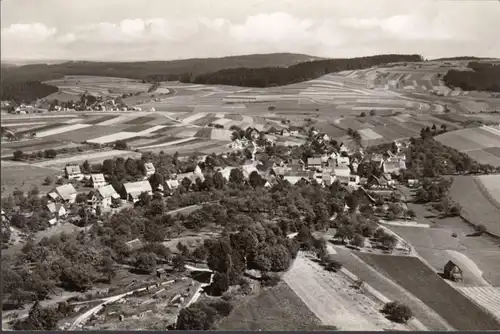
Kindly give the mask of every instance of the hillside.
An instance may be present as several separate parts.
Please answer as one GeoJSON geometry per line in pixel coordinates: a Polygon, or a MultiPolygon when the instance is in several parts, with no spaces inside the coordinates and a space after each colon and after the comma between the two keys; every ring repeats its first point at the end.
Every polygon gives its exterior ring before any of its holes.
{"type": "Polygon", "coordinates": [[[275,53],[271,54],[257,54],[216,58],[200,58],[166,61],[128,62],[95,62],[81,61],[50,65],[44,64],[33,64],[17,67],[2,68],[1,72],[2,78],[6,83],[30,81],[43,81],[60,78],[66,75],[91,75],[121,77],[151,81],[159,81],[178,80],[180,75],[189,74],[195,75],[218,71],[223,69],[245,67],[250,68],[287,66],[320,58],[307,55],[287,53],[275,53]]]}
{"type": "Polygon", "coordinates": [[[201,74],[192,78],[183,77],[181,81],[186,83],[207,84],[216,84],[251,87],[265,87],[280,86],[314,79],[326,74],[349,70],[355,70],[364,69],[383,64],[401,62],[417,62],[422,61],[421,55],[401,55],[393,54],[391,55],[378,55],[374,56],[344,59],[334,59],[320,60],[305,62],[285,68],[273,67],[224,69],[217,72],[205,74],[201,74]]]}

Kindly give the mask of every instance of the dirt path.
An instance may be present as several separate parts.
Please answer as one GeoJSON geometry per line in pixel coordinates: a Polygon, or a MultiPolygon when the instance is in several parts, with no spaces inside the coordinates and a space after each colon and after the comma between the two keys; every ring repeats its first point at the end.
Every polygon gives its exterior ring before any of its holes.
{"type": "Polygon", "coordinates": [[[299,253],[292,268],[285,274],[284,279],[289,286],[324,324],[336,326],[340,330],[371,330],[375,331],[394,330],[410,330],[407,326],[394,323],[388,320],[379,312],[381,306],[372,299],[351,287],[351,282],[342,274],[325,271],[321,266],[310,259],[303,253],[299,253]]]}

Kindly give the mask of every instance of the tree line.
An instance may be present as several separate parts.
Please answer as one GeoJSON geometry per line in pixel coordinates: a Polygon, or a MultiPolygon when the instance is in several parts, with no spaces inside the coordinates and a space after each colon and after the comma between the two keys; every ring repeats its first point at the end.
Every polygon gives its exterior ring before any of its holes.
{"type": "Polygon", "coordinates": [[[181,82],[201,84],[216,84],[251,87],[267,87],[280,86],[310,80],[328,74],[348,70],[357,70],[394,62],[419,62],[423,60],[420,55],[407,55],[389,54],[375,56],[346,59],[337,59],[319,60],[301,63],[287,67],[244,68],[224,69],[216,72],[197,75],[190,78],[182,78],[181,82]]]}
{"type": "Polygon", "coordinates": [[[481,91],[500,92],[500,65],[483,62],[469,62],[468,67],[471,71],[449,70],[443,78],[443,80],[449,87],[458,87],[466,91],[481,91]]]}

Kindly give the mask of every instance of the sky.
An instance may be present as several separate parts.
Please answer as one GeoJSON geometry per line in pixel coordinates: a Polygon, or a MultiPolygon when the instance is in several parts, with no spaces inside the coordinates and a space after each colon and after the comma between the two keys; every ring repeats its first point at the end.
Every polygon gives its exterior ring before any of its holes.
{"type": "Polygon", "coordinates": [[[454,56],[500,57],[500,0],[244,0],[1,0],[1,59],[46,59],[128,61],[218,57],[257,53],[291,52],[330,58],[355,57],[386,53],[422,54],[427,59],[454,56]]]}

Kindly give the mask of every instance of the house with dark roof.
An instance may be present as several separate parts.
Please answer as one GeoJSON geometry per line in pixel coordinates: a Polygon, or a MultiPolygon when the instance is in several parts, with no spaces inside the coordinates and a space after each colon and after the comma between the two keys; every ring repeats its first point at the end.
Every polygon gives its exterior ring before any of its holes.
{"type": "Polygon", "coordinates": [[[444,267],[443,273],[443,277],[450,280],[455,281],[463,281],[463,272],[461,268],[452,261],[450,261],[452,260],[448,261],[444,267]]]}
{"type": "Polygon", "coordinates": [[[69,180],[83,180],[84,175],[82,173],[79,165],[73,164],[75,165],[67,165],[65,168],[65,177],[69,180]]]}

